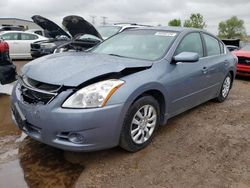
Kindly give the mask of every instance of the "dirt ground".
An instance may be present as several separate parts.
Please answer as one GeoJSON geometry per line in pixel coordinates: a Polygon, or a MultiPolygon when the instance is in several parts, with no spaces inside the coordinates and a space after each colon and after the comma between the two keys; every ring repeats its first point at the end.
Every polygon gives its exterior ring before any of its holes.
{"type": "Polygon", "coordinates": [[[146,148],[139,152],[131,154],[126,152],[119,148],[96,152],[88,153],[75,153],[62,151],[42,144],[22,135],[15,127],[11,120],[10,109],[10,100],[9,96],[0,96],[0,188],[5,187],[15,188],[30,187],[35,188],[58,187],[75,187],[79,188],[90,187],[153,187],[158,188],[162,187],[171,188],[250,188],[250,79],[242,78],[237,78],[227,100],[223,103],[216,103],[212,101],[206,103],[172,119],[164,126],[159,129],[152,143],[146,148]]]}

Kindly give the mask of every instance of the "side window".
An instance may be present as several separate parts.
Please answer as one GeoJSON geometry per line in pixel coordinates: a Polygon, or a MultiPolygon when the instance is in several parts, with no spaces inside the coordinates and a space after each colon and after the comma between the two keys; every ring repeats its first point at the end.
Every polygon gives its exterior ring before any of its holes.
{"type": "Polygon", "coordinates": [[[22,33],[21,36],[21,40],[34,40],[39,38],[37,36],[32,34],[22,33]]]}
{"type": "Polygon", "coordinates": [[[210,56],[217,55],[221,54],[221,49],[219,43],[219,41],[215,38],[209,35],[205,34],[202,35],[204,35],[205,45],[206,43],[207,55],[210,56]]]}
{"type": "Polygon", "coordinates": [[[3,34],[1,37],[5,40],[18,40],[18,33],[5,33],[7,34],[3,34]]]}
{"type": "Polygon", "coordinates": [[[177,55],[182,52],[191,52],[198,53],[199,57],[203,57],[203,49],[201,37],[199,33],[191,33],[184,37],[184,38],[180,43],[177,49],[176,50],[175,55],[177,55]]]}
{"type": "Polygon", "coordinates": [[[42,31],[38,31],[40,30],[33,32],[35,33],[42,36],[43,35],[42,31]]]}

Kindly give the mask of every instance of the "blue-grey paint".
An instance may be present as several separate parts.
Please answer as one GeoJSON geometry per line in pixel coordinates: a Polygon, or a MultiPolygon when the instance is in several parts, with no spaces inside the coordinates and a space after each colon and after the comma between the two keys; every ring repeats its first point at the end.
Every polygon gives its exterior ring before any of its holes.
{"type": "Polygon", "coordinates": [[[59,85],[70,86],[65,90],[60,93],[48,105],[36,105],[26,104],[23,100],[19,89],[20,85],[19,82],[15,87],[12,94],[12,105],[17,104],[29,123],[37,127],[41,128],[41,134],[35,134],[28,132],[27,134],[35,139],[50,145],[67,150],[80,151],[90,151],[116,147],[119,143],[120,134],[126,112],[136,98],[145,92],[155,90],[159,92],[164,96],[165,104],[165,110],[163,113],[164,118],[162,124],[172,117],[218,96],[224,79],[231,70],[235,76],[237,60],[227,50],[221,55],[200,58],[197,62],[188,63],[182,62],[176,63],[172,63],[173,55],[178,45],[184,36],[191,32],[207,33],[201,30],[181,28],[160,27],[148,29],[178,31],[179,33],[171,47],[166,53],[164,57],[156,61],[139,60],[98,54],[72,52],[46,56],[33,61],[24,66],[23,70],[23,74],[35,80],[46,83],[59,85]],[[117,73],[127,68],[134,68],[138,67],[148,67],[138,72],[120,78],[126,82],[113,94],[104,107],[100,108],[86,109],[67,109],[61,107],[62,103],[73,93],[74,88],[78,87],[87,81],[104,74],[113,73],[117,73]],[[58,135],[62,132],[77,132],[83,135],[85,140],[84,144],[74,144],[68,141],[58,139],[58,135]]]}

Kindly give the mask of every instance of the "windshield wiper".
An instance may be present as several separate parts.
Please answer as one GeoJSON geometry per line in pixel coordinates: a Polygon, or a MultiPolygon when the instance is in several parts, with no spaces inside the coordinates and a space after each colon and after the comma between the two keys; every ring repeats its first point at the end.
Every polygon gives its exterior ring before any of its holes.
{"type": "Polygon", "coordinates": [[[113,53],[107,55],[113,56],[120,57],[126,57],[121,55],[115,54],[111,54],[113,53]]]}

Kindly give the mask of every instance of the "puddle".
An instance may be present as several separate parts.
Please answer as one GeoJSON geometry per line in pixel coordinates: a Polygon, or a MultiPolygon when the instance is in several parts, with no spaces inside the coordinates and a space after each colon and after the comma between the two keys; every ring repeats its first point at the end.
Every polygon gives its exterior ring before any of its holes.
{"type": "Polygon", "coordinates": [[[62,187],[69,188],[74,187],[75,183],[82,172],[84,167],[78,164],[73,164],[65,160],[64,155],[64,151],[57,149],[51,147],[33,140],[27,137],[19,146],[19,155],[20,165],[23,169],[25,181],[26,181],[29,187],[44,188],[64,188],[62,187]]]}
{"type": "Polygon", "coordinates": [[[4,85],[1,85],[0,83],[0,94],[12,95],[11,94],[12,90],[16,82],[12,82],[12,83],[4,85]]]}
{"type": "Polygon", "coordinates": [[[74,187],[77,180],[84,168],[83,165],[70,163],[64,157],[64,151],[56,149],[33,140],[20,132],[15,126],[11,119],[10,100],[9,96],[0,95],[0,187],[23,188],[33,187],[40,188],[69,188],[74,187]]]}
{"type": "Polygon", "coordinates": [[[10,99],[10,97],[5,95],[0,95],[0,137],[11,135],[19,135],[20,133],[21,132],[17,129],[12,121],[11,116],[10,99]]]}
{"type": "Polygon", "coordinates": [[[23,171],[19,164],[19,160],[16,160],[9,162],[5,164],[1,164],[0,167],[0,187],[5,188],[3,187],[18,188],[28,188],[28,186],[25,181],[23,177],[23,171]]]}

